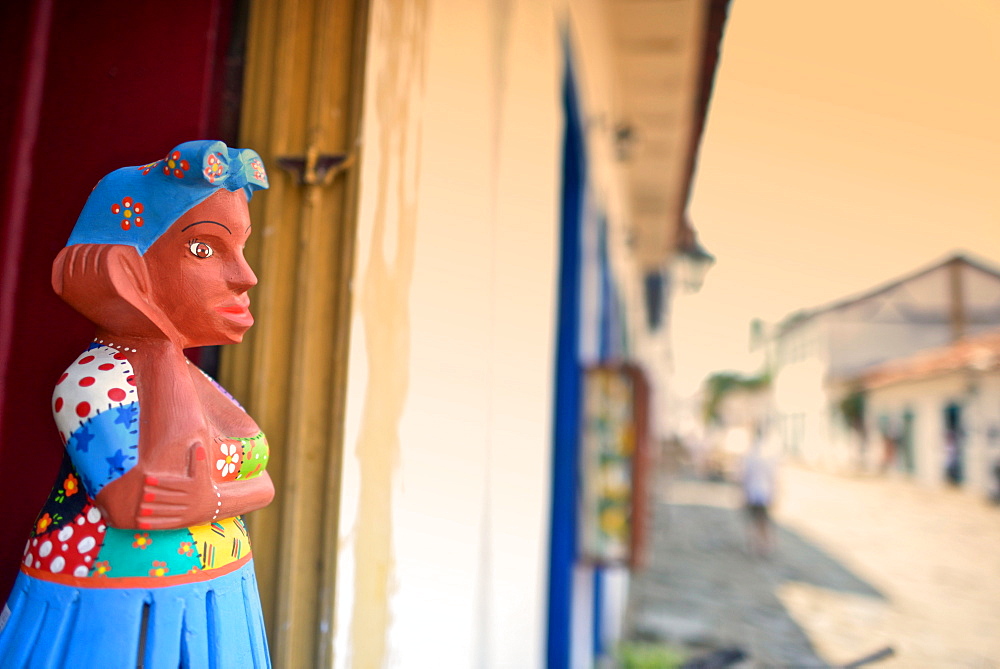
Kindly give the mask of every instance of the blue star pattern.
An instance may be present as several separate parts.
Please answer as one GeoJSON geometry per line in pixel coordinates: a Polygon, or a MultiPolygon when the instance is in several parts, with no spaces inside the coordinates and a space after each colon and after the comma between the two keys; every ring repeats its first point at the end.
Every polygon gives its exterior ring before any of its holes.
{"type": "Polygon", "coordinates": [[[93,440],[95,435],[91,433],[88,424],[84,424],[70,436],[69,442],[67,443],[67,447],[73,447],[77,452],[87,453],[89,449],[89,443],[93,440]]]}
{"type": "Polygon", "coordinates": [[[126,405],[103,411],[85,421],[80,427],[71,434],[67,443],[67,450],[89,495],[94,498],[104,486],[128,472],[137,462],[138,444],[139,409],[137,401],[126,405]]]}
{"type": "Polygon", "coordinates": [[[117,413],[115,420],[115,424],[120,424],[129,429],[138,419],[138,403],[133,403],[114,408],[117,413]]]}
{"type": "Polygon", "coordinates": [[[125,464],[128,458],[123,452],[122,449],[118,449],[111,457],[105,458],[109,465],[108,477],[112,479],[117,477],[125,473],[125,464]]]}

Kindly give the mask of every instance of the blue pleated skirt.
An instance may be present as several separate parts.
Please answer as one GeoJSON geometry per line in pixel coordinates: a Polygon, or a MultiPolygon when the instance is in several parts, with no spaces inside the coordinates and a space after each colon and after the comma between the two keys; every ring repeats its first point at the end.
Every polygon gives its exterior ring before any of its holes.
{"type": "Polygon", "coordinates": [[[0,617],[0,666],[4,669],[55,669],[65,667],[113,669],[179,669],[217,668],[222,669],[269,669],[270,662],[252,559],[235,571],[208,581],[155,588],[80,588],[36,579],[22,572],[18,576],[8,602],[0,617]]]}

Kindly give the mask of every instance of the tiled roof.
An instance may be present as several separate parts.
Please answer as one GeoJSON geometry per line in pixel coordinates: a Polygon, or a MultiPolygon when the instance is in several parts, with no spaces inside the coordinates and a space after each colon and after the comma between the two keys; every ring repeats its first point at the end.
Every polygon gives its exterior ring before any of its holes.
{"type": "Polygon", "coordinates": [[[925,350],[910,356],[875,366],[861,375],[860,380],[865,389],[877,388],[904,382],[921,380],[942,375],[963,369],[967,369],[981,372],[1000,369],[1000,331],[993,331],[986,334],[967,337],[947,346],[925,350]]]}

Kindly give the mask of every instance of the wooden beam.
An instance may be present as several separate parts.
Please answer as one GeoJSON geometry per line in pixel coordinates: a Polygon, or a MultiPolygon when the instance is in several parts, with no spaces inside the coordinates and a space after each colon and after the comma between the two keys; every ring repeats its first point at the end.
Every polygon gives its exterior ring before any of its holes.
{"type": "Polygon", "coordinates": [[[964,336],[966,331],[967,319],[965,306],[963,282],[963,271],[964,263],[959,256],[949,261],[948,266],[949,298],[949,318],[951,329],[951,341],[958,341],[964,336]]]}
{"type": "Polygon", "coordinates": [[[273,662],[276,667],[323,667],[332,665],[333,612],[350,308],[349,286],[353,265],[357,187],[356,169],[367,23],[367,0],[263,0],[250,5],[240,145],[257,149],[266,164],[272,188],[250,204],[255,229],[246,253],[261,282],[251,293],[257,322],[243,345],[224,351],[220,375],[224,384],[242,401],[267,434],[271,448],[269,467],[277,491],[275,502],[250,518],[255,558],[273,662]],[[325,156],[349,155],[346,165],[321,177],[315,167],[325,156]],[[295,173],[278,167],[285,164],[299,163],[304,168],[295,173]]]}

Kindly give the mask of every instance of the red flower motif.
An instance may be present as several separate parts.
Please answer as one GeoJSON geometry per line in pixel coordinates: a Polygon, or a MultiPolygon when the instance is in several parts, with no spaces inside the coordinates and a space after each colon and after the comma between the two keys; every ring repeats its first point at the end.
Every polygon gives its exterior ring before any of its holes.
{"type": "Polygon", "coordinates": [[[123,218],[120,225],[122,229],[126,231],[130,229],[133,224],[137,227],[141,227],[144,223],[143,217],[138,215],[144,211],[144,207],[142,203],[133,201],[133,198],[126,196],[121,202],[112,204],[111,208],[111,212],[116,215],[121,215],[123,218]]]}
{"type": "Polygon", "coordinates": [[[208,164],[204,170],[204,174],[210,183],[214,183],[217,178],[221,177],[225,169],[220,159],[222,156],[221,152],[215,154],[209,155],[207,160],[208,164]]]}
{"type": "Polygon", "coordinates": [[[163,172],[168,176],[172,175],[178,178],[184,178],[184,173],[190,169],[190,165],[187,160],[182,160],[181,155],[179,151],[174,151],[164,159],[163,172]]]}
{"type": "Polygon", "coordinates": [[[68,497],[73,495],[79,491],[78,480],[71,472],[64,481],[64,494],[68,497]]]}
{"type": "Polygon", "coordinates": [[[149,569],[149,575],[155,577],[161,577],[166,575],[169,570],[166,562],[162,561],[153,561],[152,563],[153,569],[149,569]]]}
{"type": "Polygon", "coordinates": [[[36,525],[36,534],[41,534],[45,532],[52,523],[53,521],[49,513],[45,513],[42,517],[37,520],[36,525]]]}
{"type": "Polygon", "coordinates": [[[151,545],[152,541],[149,537],[149,533],[138,533],[134,535],[134,540],[131,547],[135,548],[144,549],[151,545]]]}
{"type": "Polygon", "coordinates": [[[255,178],[266,183],[267,179],[266,174],[262,163],[259,159],[255,158],[250,163],[255,178]]]}

